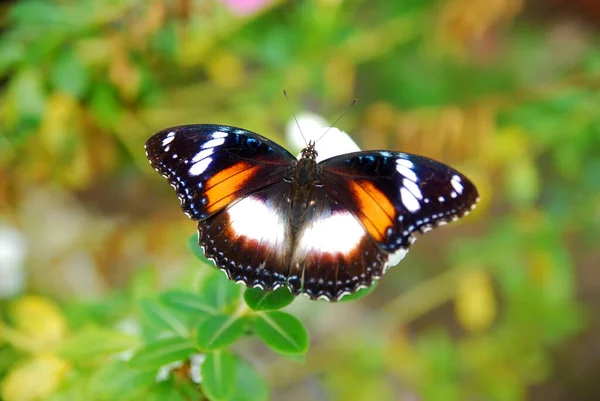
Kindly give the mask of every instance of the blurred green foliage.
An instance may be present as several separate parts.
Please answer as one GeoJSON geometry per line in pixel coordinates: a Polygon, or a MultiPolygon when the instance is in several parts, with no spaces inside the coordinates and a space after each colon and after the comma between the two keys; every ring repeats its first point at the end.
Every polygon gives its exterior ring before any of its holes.
{"type": "MultiPolygon", "coordinates": [[[[591,277],[598,281],[596,240],[600,234],[600,49],[596,32],[578,19],[564,21],[520,0],[412,0],[391,2],[358,0],[267,1],[21,0],[0,8],[0,220],[20,228],[32,242],[28,286],[20,296],[0,301],[0,396],[4,401],[55,400],[203,399],[222,400],[306,399],[503,400],[546,399],[531,391],[557,381],[556,351],[571,344],[579,333],[598,325],[590,319],[599,307],[580,298],[591,277]],[[285,86],[298,112],[306,108],[333,116],[357,94],[361,100],[340,124],[364,148],[392,148],[425,155],[456,165],[477,183],[483,201],[471,216],[418,242],[405,260],[359,300],[332,305],[291,299],[288,294],[265,295],[231,284],[180,246],[194,226],[178,211],[176,197],[150,172],[142,144],[156,129],[187,123],[219,123],[244,127],[283,142],[283,127],[290,114],[280,92],[285,86]],[[82,276],[83,260],[69,257],[84,254],[95,262],[82,276]],[[56,191],[73,195],[78,208],[56,196],[56,191]],[[51,237],[66,237],[69,246],[58,247],[51,237]],[[258,341],[281,354],[274,359],[258,341]],[[156,379],[163,366],[170,366],[160,381],[156,379]]],[[[600,398],[593,370],[576,385],[564,384],[565,400],[591,400],[600,398]]],[[[589,12],[586,18],[600,20],[600,13],[589,12]]]]}

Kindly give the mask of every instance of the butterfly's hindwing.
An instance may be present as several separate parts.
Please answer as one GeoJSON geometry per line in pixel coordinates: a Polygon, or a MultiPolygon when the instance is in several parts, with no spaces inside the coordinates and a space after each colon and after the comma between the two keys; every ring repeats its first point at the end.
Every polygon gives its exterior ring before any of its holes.
{"type": "Polygon", "coordinates": [[[319,164],[324,187],[330,195],[357,216],[369,234],[384,251],[391,253],[406,250],[415,240],[414,231],[425,232],[435,227],[457,219],[469,213],[475,206],[478,200],[478,193],[474,185],[462,174],[446,165],[424,157],[398,152],[370,151],[343,155],[328,159],[319,164]]]}
{"type": "Polygon", "coordinates": [[[213,259],[218,267],[225,271],[230,279],[239,282],[243,282],[248,286],[271,290],[286,284],[287,280],[291,242],[290,237],[290,226],[288,221],[289,207],[290,183],[280,182],[253,193],[233,203],[219,212],[198,224],[199,242],[208,258],[213,259]]]}
{"type": "Polygon", "coordinates": [[[282,176],[290,169],[296,160],[294,156],[275,143],[257,134],[235,127],[212,125],[189,125],[165,129],[152,136],[146,143],[146,152],[152,167],[165,177],[175,189],[186,214],[193,219],[204,219],[222,209],[232,202],[253,191],[282,180],[282,176]]]}
{"type": "Polygon", "coordinates": [[[317,187],[313,191],[313,200],[307,211],[306,218],[295,234],[293,252],[290,262],[289,279],[288,286],[294,294],[305,294],[312,299],[338,300],[344,295],[353,293],[361,288],[369,287],[375,280],[381,277],[388,263],[389,255],[378,247],[354,214],[342,205],[328,197],[326,189],[317,187]]]}

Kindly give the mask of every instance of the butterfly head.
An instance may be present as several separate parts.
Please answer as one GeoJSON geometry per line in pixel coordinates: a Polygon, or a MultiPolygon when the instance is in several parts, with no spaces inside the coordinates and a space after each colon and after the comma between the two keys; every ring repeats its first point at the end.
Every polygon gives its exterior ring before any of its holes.
{"type": "Polygon", "coordinates": [[[301,159],[309,159],[315,161],[318,155],[318,153],[316,150],[315,145],[316,145],[315,141],[310,140],[306,148],[304,148],[301,152],[301,159]]]}

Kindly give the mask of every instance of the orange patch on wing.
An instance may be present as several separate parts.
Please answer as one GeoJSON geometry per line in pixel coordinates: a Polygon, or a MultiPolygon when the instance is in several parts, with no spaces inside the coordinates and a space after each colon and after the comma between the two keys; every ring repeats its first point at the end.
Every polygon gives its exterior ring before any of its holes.
{"type": "Polygon", "coordinates": [[[234,194],[225,197],[218,200],[214,203],[208,205],[206,210],[210,213],[214,213],[220,210],[236,199],[238,197],[234,194]]]}
{"type": "Polygon", "coordinates": [[[205,194],[207,197],[207,212],[212,213],[218,211],[236,198],[236,194],[255,173],[258,168],[257,166],[252,167],[249,163],[243,162],[239,162],[213,176],[207,181],[205,194]]]}
{"type": "Polygon", "coordinates": [[[240,173],[253,167],[248,163],[244,161],[240,161],[225,169],[217,173],[209,179],[206,183],[206,188],[209,189],[214,186],[222,182],[227,180],[240,173]]]}
{"type": "Polygon", "coordinates": [[[380,241],[385,238],[385,232],[387,228],[393,225],[393,221],[395,214],[395,210],[393,206],[386,196],[377,189],[372,183],[365,181],[359,183],[351,181],[351,188],[359,202],[361,214],[359,218],[371,236],[376,240],[380,241]]]}

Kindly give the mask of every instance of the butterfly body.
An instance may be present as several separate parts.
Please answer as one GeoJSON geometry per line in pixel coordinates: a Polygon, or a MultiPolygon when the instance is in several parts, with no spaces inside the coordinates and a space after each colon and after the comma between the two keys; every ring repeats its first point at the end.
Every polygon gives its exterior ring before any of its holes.
{"type": "Polygon", "coordinates": [[[146,143],[147,155],[152,166],[167,178],[178,194],[184,212],[198,223],[199,242],[208,257],[234,281],[269,291],[286,285],[294,294],[304,294],[313,299],[337,300],[371,284],[405,256],[415,239],[414,233],[426,231],[467,214],[475,205],[478,199],[477,189],[466,177],[447,166],[424,157],[397,152],[381,151],[358,152],[337,156],[318,162],[315,142],[309,143],[298,160],[282,147],[262,136],[239,128],[215,125],[190,125],[165,129],[152,136],[146,143]]]}

